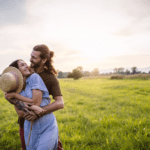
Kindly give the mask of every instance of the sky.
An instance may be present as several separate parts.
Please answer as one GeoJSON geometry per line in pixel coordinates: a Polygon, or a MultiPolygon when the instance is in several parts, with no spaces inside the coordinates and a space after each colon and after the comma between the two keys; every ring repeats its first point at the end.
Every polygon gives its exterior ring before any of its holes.
{"type": "Polygon", "coordinates": [[[54,61],[54,66],[56,69],[64,72],[71,71],[79,66],[82,66],[84,71],[91,71],[95,68],[102,70],[113,68],[138,66],[136,68],[144,68],[150,66],[150,0],[129,0],[131,1],[122,0],[57,0],[0,0],[0,74],[12,62],[17,59],[23,59],[30,66],[30,55],[34,46],[36,45],[43,44],[47,45],[55,54],[54,61]]]}

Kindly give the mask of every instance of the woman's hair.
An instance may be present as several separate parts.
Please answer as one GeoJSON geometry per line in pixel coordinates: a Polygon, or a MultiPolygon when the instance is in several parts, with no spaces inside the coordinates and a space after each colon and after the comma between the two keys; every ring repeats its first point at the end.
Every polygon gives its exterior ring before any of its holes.
{"type": "MultiPolygon", "coordinates": [[[[10,67],[14,67],[18,69],[19,69],[18,62],[19,60],[24,61],[22,59],[18,59],[14,61],[8,66],[10,67]]],[[[28,65],[29,70],[31,74],[34,73],[28,65]]]]}
{"type": "Polygon", "coordinates": [[[10,67],[14,67],[18,69],[19,69],[18,62],[20,59],[14,61],[8,66],[10,67]]]}
{"type": "MultiPolygon", "coordinates": [[[[18,59],[14,61],[8,66],[10,67],[14,67],[18,69],[19,69],[18,62],[19,60],[23,60],[22,59],[18,59]]],[[[26,81],[23,86],[22,90],[24,90],[26,86],[26,81]]],[[[30,71],[31,72],[31,74],[29,76],[33,73],[30,71]]],[[[29,69],[30,70],[30,67],[29,69]]]]}
{"type": "Polygon", "coordinates": [[[52,66],[53,60],[54,59],[52,59],[54,55],[54,52],[49,50],[49,49],[46,45],[42,44],[43,45],[38,45],[33,48],[34,51],[40,51],[40,55],[41,59],[47,59],[46,63],[45,64],[45,65],[49,72],[55,75],[57,74],[57,73],[53,65],[52,66]]]}

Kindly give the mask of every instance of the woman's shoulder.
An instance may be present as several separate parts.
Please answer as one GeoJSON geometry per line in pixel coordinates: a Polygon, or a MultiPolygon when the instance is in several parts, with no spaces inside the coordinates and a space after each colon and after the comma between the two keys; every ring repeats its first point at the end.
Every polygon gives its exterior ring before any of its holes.
{"type": "Polygon", "coordinates": [[[28,77],[27,81],[35,80],[36,79],[41,77],[36,73],[33,73],[28,77]]]}
{"type": "Polygon", "coordinates": [[[38,77],[40,76],[36,73],[32,73],[30,76],[31,78],[38,77]]]}

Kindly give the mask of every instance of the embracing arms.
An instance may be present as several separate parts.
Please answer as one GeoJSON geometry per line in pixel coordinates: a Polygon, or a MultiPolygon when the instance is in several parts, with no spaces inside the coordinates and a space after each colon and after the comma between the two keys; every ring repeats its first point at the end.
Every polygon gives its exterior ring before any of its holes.
{"type": "Polygon", "coordinates": [[[54,102],[49,104],[49,105],[42,107],[45,111],[43,114],[43,115],[48,114],[57,110],[62,109],[64,108],[64,104],[63,97],[61,96],[58,96],[54,97],[55,102],[54,100],[54,102]]]}
{"type": "Polygon", "coordinates": [[[6,92],[5,97],[10,103],[15,105],[15,109],[19,117],[23,117],[26,113],[32,115],[32,120],[36,119],[37,118],[42,115],[45,111],[40,107],[37,107],[41,104],[42,98],[42,93],[43,95],[42,91],[38,90],[32,90],[33,94],[33,95],[32,99],[28,98],[16,93],[7,93],[6,92]]]}
{"type": "Polygon", "coordinates": [[[25,118],[23,117],[27,114],[30,114],[31,115],[31,119],[34,120],[38,118],[40,116],[36,115],[41,113],[41,114],[45,111],[43,109],[35,105],[32,106],[27,109],[31,110],[32,108],[32,111],[29,111],[25,112],[22,110],[18,109],[18,107],[14,106],[17,113],[20,118],[25,118]]]}
{"type": "Polygon", "coordinates": [[[40,117],[46,114],[48,114],[57,110],[62,109],[64,108],[64,104],[63,97],[61,96],[56,96],[54,97],[55,101],[54,102],[49,104],[50,105],[45,106],[40,109],[40,107],[38,107],[40,105],[42,98],[42,91],[38,90],[33,90],[33,95],[32,99],[28,98],[16,93],[7,93],[6,92],[5,97],[9,102],[13,103],[14,101],[15,99],[15,101],[15,102],[20,103],[24,103],[22,104],[26,105],[29,110],[31,110],[37,114],[37,116],[33,113],[31,111],[27,113],[25,113],[21,110],[19,110],[15,105],[15,109],[18,114],[19,117],[23,117],[24,115],[25,119],[26,119],[30,121],[31,120],[37,119],[40,115],[40,117]],[[26,102],[30,104],[35,104],[30,107],[28,107],[26,103],[26,102]],[[16,100],[17,99],[19,99],[20,100],[16,100]],[[34,105],[37,105],[37,108],[36,106],[34,105]],[[23,101],[25,102],[20,102],[23,101]],[[13,99],[13,100],[10,99],[13,99]]]}
{"type": "Polygon", "coordinates": [[[14,99],[12,98],[19,99],[21,101],[29,103],[33,103],[35,105],[40,106],[42,99],[43,92],[39,90],[32,90],[33,95],[32,99],[25,97],[19,94],[14,92],[10,93],[6,93],[5,96],[5,98],[9,100],[10,99],[14,99]]]}
{"type": "MultiPolygon", "coordinates": [[[[55,101],[54,102],[47,105],[41,108],[44,110],[39,116],[41,117],[45,115],[60,109],[63,109],[64,108],[64,104],[63,97],[61,96],[58,96],[54,97],[55,101]]],[[[33,118],[32,114],[26,113],[24,117],[25,117],[26,120],[31,121],[35,119],[37,119],[35,115],[33,118]]],[[[32,108],[31,109],[32,111],[32,108]]]]}

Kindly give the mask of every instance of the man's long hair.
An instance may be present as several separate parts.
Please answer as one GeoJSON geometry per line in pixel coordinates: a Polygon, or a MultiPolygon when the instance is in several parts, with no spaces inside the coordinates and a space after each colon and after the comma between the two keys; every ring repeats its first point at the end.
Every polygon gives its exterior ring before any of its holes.
{"type": "Polygon", "coordinates": [[[45,64],[46,67],[49,72],[55,75],[57,75],[57,73],[53,65],[52,66],[53,60],[54,59],[52,59],[54,55],[54,52],[49,50],[49,49],[46,45],[42,44],[43,45],[37,45],[32,49],[35,51],[40,51],[40,55],[41,59],[47,59],[46,63],[45,64]]]}

